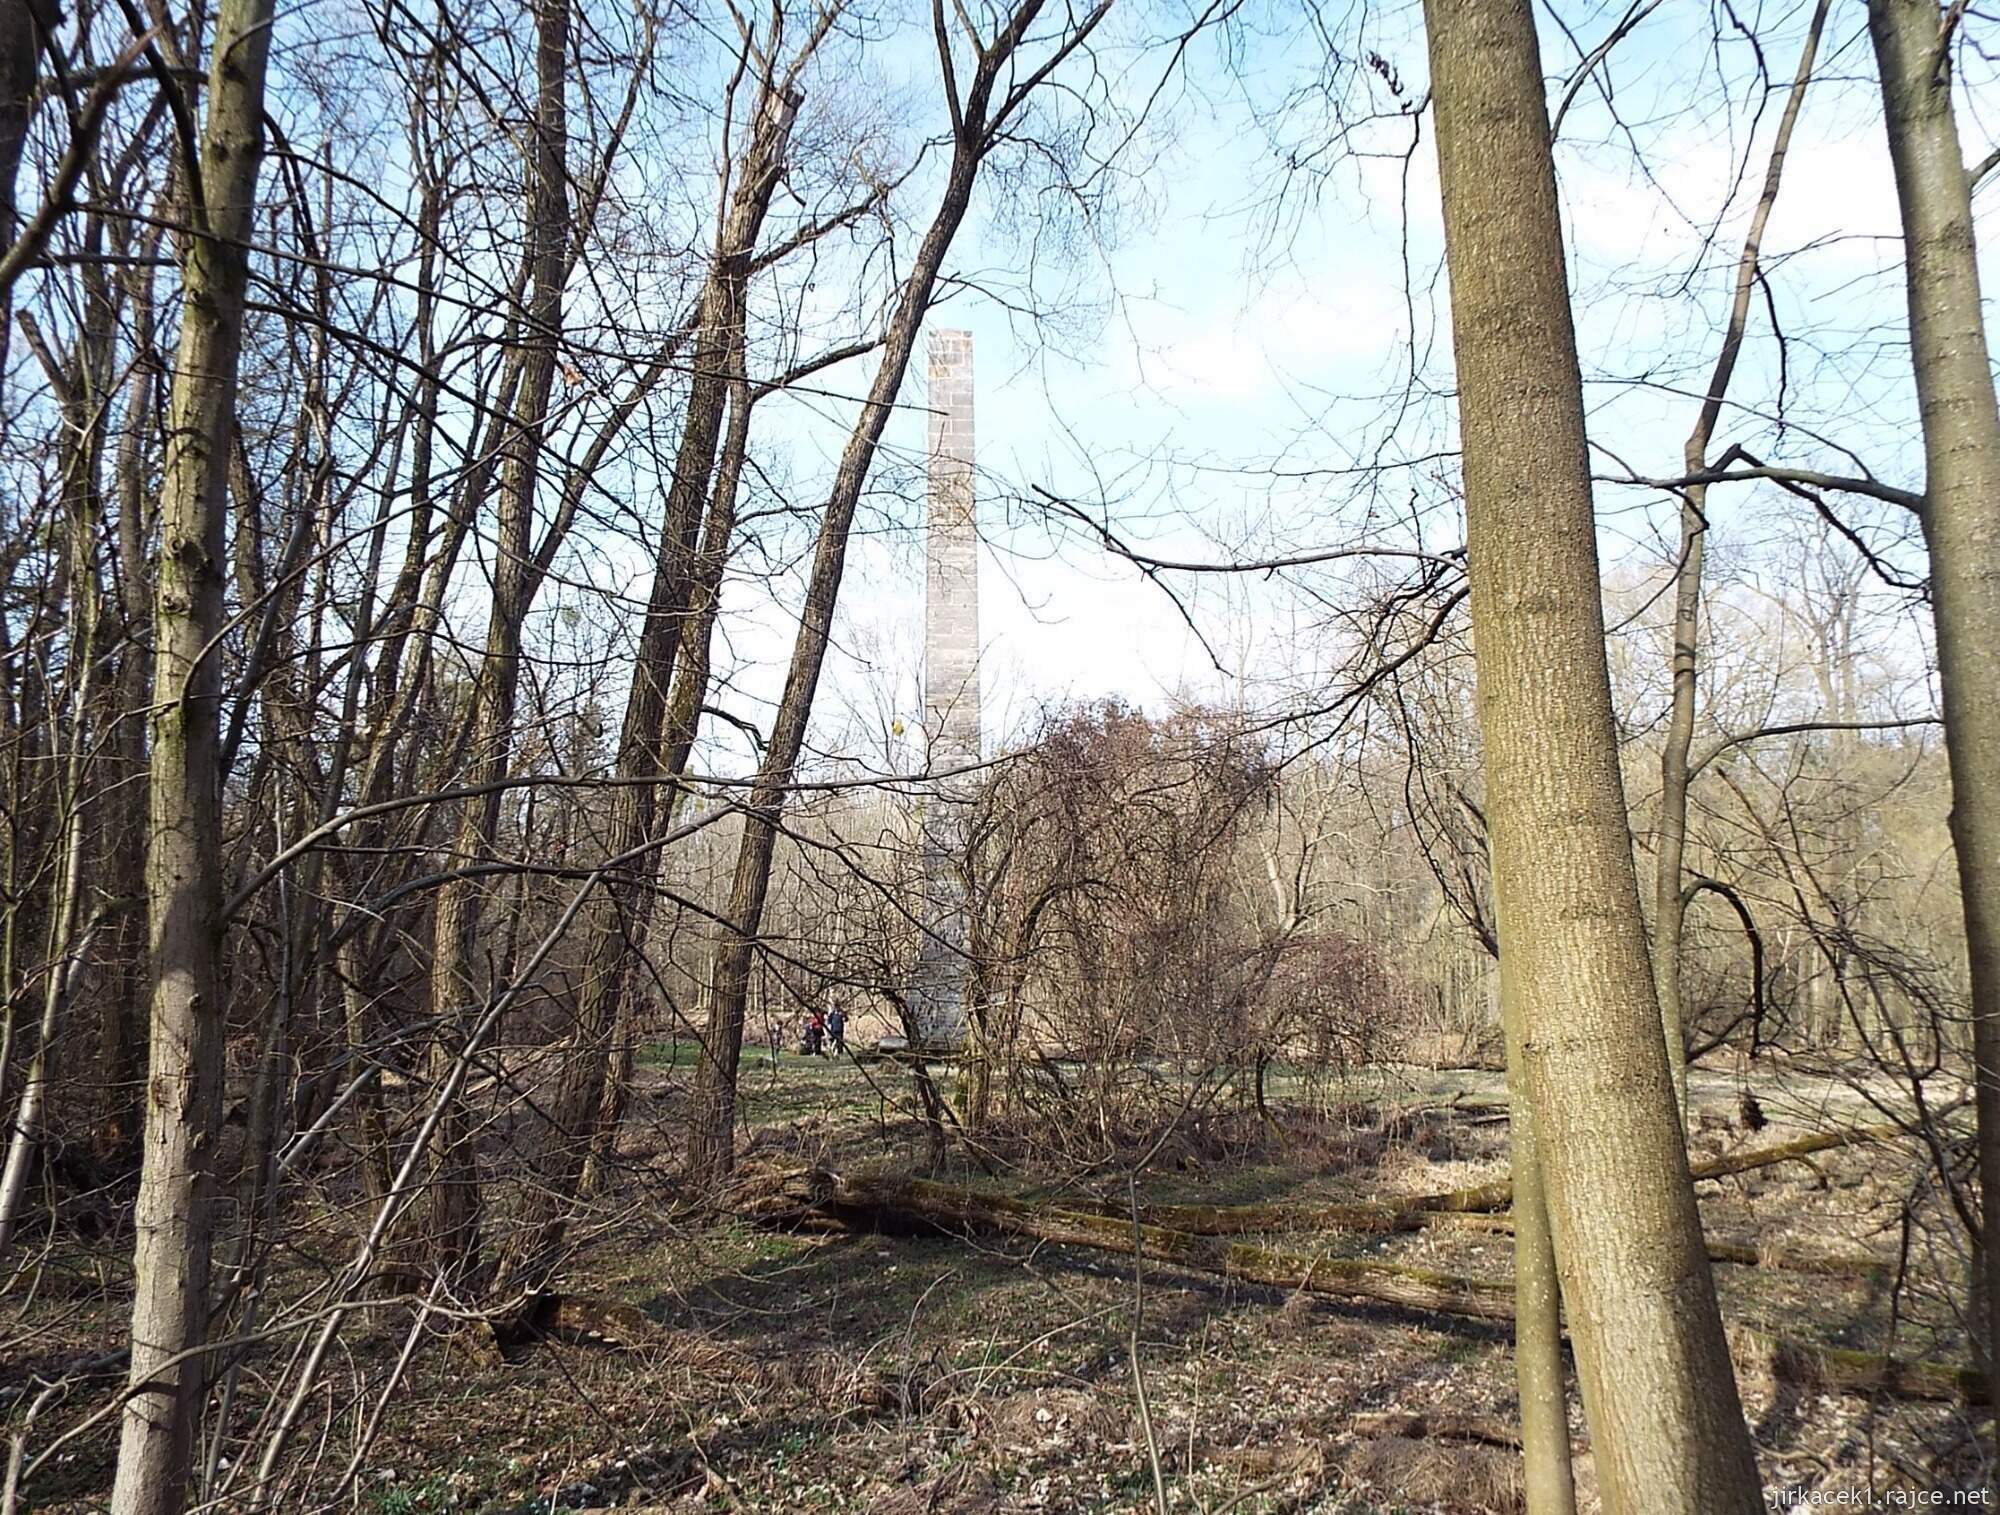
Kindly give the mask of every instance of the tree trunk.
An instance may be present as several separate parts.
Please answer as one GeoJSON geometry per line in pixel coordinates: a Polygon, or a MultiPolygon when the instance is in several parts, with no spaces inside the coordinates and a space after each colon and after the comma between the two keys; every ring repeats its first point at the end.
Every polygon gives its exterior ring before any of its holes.
{"type": "Polygon", "coordinates": [[[1950,824],[1961,887],[1970,971],[1976,1084],[1977,1154],[1983,1205],[1978,1251],[1988,1371],[2000,1360],[2000,729],[2000,687],[1991,664],[2000,640],[2000,419],[1983,319],[1968,175],[1962,159],[1951,100],[1950,24],[1930,0],[1870,0],[1870,27],[1880,71],[1888,133],[1904,226],[1911,346],[1926,451],[1925,534],[1929,550],[1938,660],[1953,796],[1950,824]]]}
{"type": "Polygon", "coordinates": [[[749,796],[726,915],[727,933],[712,953],[709,1000],[690,1131],[690,1171],[700,1182],[721,1182],[733,1168],[736,1083],[750,970],[767,892],[778,824],[802,749],[830,633],[843,572],[849,527],[883,430],[898,393],[941,266],[967,208],[979,160],[978,150],[962,141],[951,166],[943,197],[905,282],[876,375],[843,455],[824,513],[812,571],[788,675],[765,756],[749,796]]]}
{"type": "Polygon", "coordinates": [[[221,972],[220,669],[216,648],[222,633],[227,462],[232,435],[274,0],[224,0],[217,13],[201,156],[203,204],[182,259],[183,309],[163,467],[155,593],[155,663],[147,866],[153,987],[141,1183],[136,1205],[130,1383],[134,1391],[124,1409],[112,1502],[114,1515],[171,1515],[185,1500],[207,1365],[194,1351],[205,1341],[216,1136],[221,1102],[226,1013],[221,972]]]}
{"type": "MultiPolygon", "coordinates": [[[[666,780],[673,776],[668,696],[695,594],[697,548],[733,375],[744,360],[746,308],[752,260],[800,101],[773,80],[760,96],[755,128],[717,243],[716,262],[704,290],[694,352],[694,372],[619,744],[619,778],[666,780]]],[[[625,1012],[632,938],[643,941],[658,853],[630,865],[631,882],[608,883],[590,917],[585,946],[586,978],[579,998],[577,1026],[562,1060],[547,1141],[499,1276],[499,1291],[509,1295],[540,1286],[563,1228],[563,1216],[592,1148],[604,1101],[614,1027],[630,1024],[625,1012]]],[[[614,790],[605,846],[609,856],[622,856],[655,837],[663,807],[655,783],[628,783],[614,790]]]]}
{"type": "MultiPolygon", "coordinates": [[[[1515,1316],[1515,1371],[1520,1408],[1524,1491],[1528,1515],[1574,1515],[1576,1500],[1571,1455],[1559,1278],[1523,1055],[1519,989],[1504,957],[1498,965],[1500,1013],[1505,1038],[1509,1103],[1509,1152],[1513,1186],[1515,1316]]],[[[1496,893],[1495,913],[1505,933],[1504,914],[1496,893]]]]}
{"type": "MultiPolygon", "coordinates": [[[[96,548],[102,525],[102,499],[99,487],[113,310],[101,272],[85,270],[85,312],[66,377],[58,382],[65,424],[61,475],[67,538],[67,575],[69,751],[62,755],[62,777],[55,791],[56,813],[66,817],[57,848],[42,994],[43,1012],[0,1174],[0,1256],[5,1254],[19,1215],[31,1167],[39,1148],[54,1067],[55,1045],[70,989],[90,956],[89,941],[77,939],[81,897],[93,843],[91,822],[99,806],[93,772],[94,723],[110,724],[111,713],[102,708],[97,670],[102,648],[103,601],[96,548]]],[[[88,237],[101,250],[101,221],[92,220],[88,237]]]]}
{"type": "MultiPolygon", "coordinates": [[[[685,775],[693,750],[710,681],[712,637],[720,606],[721,587],[735,532],[737,500],[746,456],[754,396],[743,369],[747,358],[740,342],[730,364],[730,416],[706,523],[667,713],[660,772],[678,781],[685,775]]],[[[584,1181],[587,1193],[600,1186],[624,1112],[633,1070],[635,1050],[634,999],[628,984],[620,995],[607,1062],[604,1105],[584,1181]]],[[[677,781],[663,795],[659,829],[672,828],[687,790],[677,781]]],[[[663,858],[655,852],[644,863],[655,876],[663,858]]]]}
{"type": "MultiPolygon", "coordinates": [[[[40,28],[31,0],[0,0],[0,258],[10,249],[19,230],[17,183],[31,117],[40,47],[40,28]]],[[[4,401],[12,323],[11,286],[0,290],[0,401],[4,401]]]]}
{"type": "Polygon", "coordinates": [[[39,1151],[51,1076],[51,1055],[66,1002],[88,950],[88,940],[77,940],[77,915],[82,884],[86,810],[81,793],[86,738],[79,721],[65,787],[70,816],[61,845],[50,955],[42,988],[43,1007],[26,1075],[7,1139],[4,1167],[0,1167],[0,1257],[4,1257],[12,1241],[27,1189],[33,1161],[39,1151]]]}
{"type": "MultiPolygon", "coordinates": [[[[1707,485],[1695,484],[1686,488],[1680,513],[1681,539],[1675,578],[1671,710],[1661,757],[1660,827],[1656,863],[1653,956],[1655,980],[1677,1106],[1685,1121],[1688,1036],[1682,997],[1681,963],[1687,904],[1683,890],[1690,776],[1690,749],[1695,725],[1702,579],[1707,527],[1707,485]]],[[[1691,477],[1707,471],[1709,447],[1743,342],[1758,271],[1764,232],[1782,180],[1783,166],[1811,73],[1830,0],[1820,0],[1814,11],[1788,98],[1776,131],[1763,184],[1737,264],[1732,303],[1721,347],[1697,420],[1684,446],[1683,466],[1691,477]]]]}
{"type": "Polygon", "coordinates": [[[1426,0],[1457,370],[1476,663],[1496,888],[1507,904],[1501,950],[1520,992],[1521,1044],[1561,1276],[1607,1510],[1754,1513],[1763,1503],[1721,1324],[1680,1130],[1641,914],[1610,699],[1583,410],[1538,44],[1529,0],[1426,0]]]}
{"type": "MultiPolygon", "coordinates": [[[[146,993],[148,927],[144,911],[135,907],[144,894],[148,773],[144,721],[150,698],[150,674],[142,629],[155,617],[145,540],[145,472],[142,455],[153,432],[152,415],[158,374],[165,366],[155,351],[157,294],[152,268],[132,269],[127,292],[133,359],[114,464],[117,478],[117,550],[121,646],[112,687],[116,723],[105,739],[107,792],[104,803],[105,889],[121,906],[111,940],[112,978],[100,1005],[99,1060],[106,1096],[100,1150],[124,1170],[134,1157],[142,1118],[139,1081],[141,1063],[140,1008],[146,993]]],[[[138,244],[143,257],[157,253],[164,231],[157,225],[146,230],[138,244]]]]}
{"type": "MultiPolygon", "coordinates": [[[[471,697],[471,766],[465,782],[475,785],[499,781],[509,767],[525,620],[540,580],[532,545],[535,499],[562,322],[569,230],[566,86],[569,0],[537,0],[537,99],[528,219],[529,288],[518,389],[501,467],[498,536],[487,638],[471,697]]],[[[441,888],[436,902],[430,979],[431,1007],[442,1028],[429,1057],[432,1076],[441,1082],[461,1054],[464,1031],[478,1018],[465,1012],[481,996],[473,965],[481,901],[478,882],[460,879],[441,888]]],[[[427,1196],[428,1239],[440,1274],[459,1278],[476,1265],[479,1243],[479,1190],[470,1114],[454,1099],[436,1135],[427,1196]]],[[[451,858],[460,866],[489,855],[497,830],[503,795],[498,789],[463,803],[451,858]]]]}

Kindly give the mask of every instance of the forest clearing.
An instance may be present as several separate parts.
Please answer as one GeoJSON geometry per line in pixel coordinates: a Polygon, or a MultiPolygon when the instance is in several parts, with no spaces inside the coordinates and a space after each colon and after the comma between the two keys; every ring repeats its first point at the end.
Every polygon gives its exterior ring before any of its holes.
{"type": "Polygon", "coordinates": [[[2000,412],[1988,329],[2000,20],[1963,0],[1352,0],[0,0],[0,1515],[677,1512],[1726,1515],[1815,1508],[1989,1508],[2000,1481],[2000,412]]]}
{"type": "MultiPolygon", "coordinates": [[[[950,1219],[930,1230],[916,1213],[812,1214],[804,1174],[842,1175],[854,1189],[922,1167],[924,1132],[889,1064],[761,1055],[744,1072],[745,1173],[729,1219],[676,1218],[674,1149],[689,1065],[668,1045],[642,1061],[624,1153],[633,1185],[579,1219],[602,1236],[558,1283],[565,1305],[521,1341],[464,1343],[410,1367],[403,1410],[359,1472],[361,1508],[387,1511],[572,1509],[970,1511],[1153,1508],[1155,1458],[1177,1509],[1521,1509],[1517,1412],[1506,1324],[1490,1317],[1352,1298],[1310,1265],[1360,1259],[1489,1282],[1505,1311],[1512,1245],[1492,1213],[1399,1232],[1289,1225],[1257,1237],[1310,1262],[1299,1284],[1263,1284],[1163,1261],[1139,1274],[1116,1254],[950,1219]],[[1151,1436],[1133,1390],[1134,1319],[1151,1436]]],[[[1897,1250],[1902,1197],[1855,1145],[1701,1182],[1710,1239],[1749,1250],[1717,1280],[1761,1460],[1778,1487],[1937,1487],[1973,1469],[1981,1411],[1945,1376],[1896,1384],[1809,1357],[1815,1347],[1863,1355],[1890,1338],[1907,1365],[1962,1362],[1963,1331],[1912,1308],[1891,1329],[1894,1297],[1948,1298],[1953,1286],[1897,1250]]],[[[1376,1205],[1505,1179],[1505,1126],[1494,1121],[1493,1075],[1402,1068],[1358,1077],[1329,1104],[1289,1105],[1275,1079],[1283,1135],[1227,1099],[1155,1154],[1135,1195],[1023,1158],[1003,1181],[971,1169],[938,1186],[971,1197],[1025,1197],[1035,1212],[1102,1209],[1128,1235],[1132,1197],[1150,1224],[1164,1206],[1376,1205]]],[[[1764,1078],[1698,1080],[1696,1160],[1756,1156],[1813,1133],[1851,1131],[1866,1103],[1829,1084],[1789,1107],[1764,1078]],[[1741,1090],[1762,1087],[1778,1111],[1759,1132],[1743,1130],[1741,1090]]],[[[43,1277],[40,1350],[57,1362],[103,1336],[95,1278],[51,1258],[43,1277]]],[[[114,1446],[108,1431],[75,1447],[47,1486],[52,1510],[91,1508],[59,1492],[103,1479],[114,1446]]],[[[394,1358],[404,1333],[391,1322],[351,1334],[356,1361],[394,1358]]],[[[1579,1474],[1587,1503],[1593,1494],[1579,1417],[1579,1474]]]]}

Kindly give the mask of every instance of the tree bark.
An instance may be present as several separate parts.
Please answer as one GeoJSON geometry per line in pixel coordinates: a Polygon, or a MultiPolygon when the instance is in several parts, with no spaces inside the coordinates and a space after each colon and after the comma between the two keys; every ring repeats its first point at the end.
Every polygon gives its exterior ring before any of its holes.
{"type": "Polygon", "coordinates": [[[1476,666],[1496,888],[1507,903],[1501,949],[1520,990],[1521,1043],[1561,1274],[1606,1508],[1611,1511],[1757,1512],[1763,1503],[1701,1236],[1645,940],[1612,715],[1581,392],[1538,44],[1529,0],[1426,0],[1458,382],[1476,666]]]}
{"type": "Polygon", "coordinates": [[[1938,660],[1953,796],[1950,824],[1960,881],[1970,970],[1978,1166],[1983,1203],[1977,1265],[1983,1298],[1986,1367],[2000,1364],[2000,755],[2000,688],[1991,663],[2000,641],[2000,421],[1982,309],[1970,181],[1961,153],[1951,99],[1950,43],[1957,7],[1945,17],[1931,0],[1871,0],[1868,17],[1881,79],[1889,143],[1904,227],[1911,349],[1926,452],[1924,531],[1929,550],[1938,660]]]}
{"type": "Polygon", "coordinates": [[[213,1230],[214,1153],[221,1102],[226,1010],[221,972],[220,669],[216,649],[222,633],[227,465],[234,419],[274,0],[223,0],[216,18],[194,226],[182,259],[183,307],[163,467],[155,599],[155,660],[147,859],[152,977],[150,1048],[141,1181],[135,1212],[135,1273],[129,1398],[123,1416],[112,1503],[115,1515],[170,1515],[184,1503],[207,1369],[202,1357],[174,1358],[200,1346],[207,1330],[208,1257],[213,1230]]]}
{"type": "MultiPolygon", "coordinates": [[[[1519,988],[1504,956],[1498,964],[1500,1013],[1506,1045],[1509,1104],[1509,1153],[1513,1184],[1515,1319],[1515,1372],[1520,1409],[1524,1491],[1528,1515],[1574,1515],[1576,1501],[1571,1454],[1559,1276],[1523,1053],[1519,988]]],[[[1496,893],[1495,912],[1501,934],[1506,932],[1504,909],[1496,893]]]]}

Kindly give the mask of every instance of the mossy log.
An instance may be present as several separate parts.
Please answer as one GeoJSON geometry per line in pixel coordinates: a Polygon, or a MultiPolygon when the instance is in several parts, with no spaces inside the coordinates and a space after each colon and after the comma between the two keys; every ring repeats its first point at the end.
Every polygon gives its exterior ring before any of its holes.
{"type": "MultiPolygon", "coordinates": [[[[1841,1148],[1892,1140],[1904,1134],[1903,1128],[1890,1122],[1814,1133],[1764,1147],[1753,1148],[1691,1163],[1691,1176],[1696,1182],[1739,1174],[1841,1148]]],[[[1440,1212],[1492,1212],[1506,1209],[1512,1203],[1512,1183],[1503,1181],[1418,1198],[1407,1202],[1411,1208],[1440,1212]]]]}
{"type": "Polygon", "coordinates": [[[1415,1266],[1292,1251],[1215,1237],[1193,1235],[1155,1225],[1059,1208],[924,1180],[864,1177],[834,1179],[826,1203],[834,1212],[856,1220],[911,1218],[942,1227],[994,1230],[1044,1241],[1132,1255],[1194,1271],[1260,1284],[1494,1320],[1512,1319],[1511,1284],[1461,1277],[1415,1266]]]}
{"type": "MultiPolygon", "coordinates": [[[[1842,1253],[1773,1244],[1760,1245],[1711,1236],[1705,1239],[1711,1261],[1743,1266],[1754,1266],[1823,1276],[1869,1278],[1885,1275],[1893,1270],[1893,1261],[1864,1251],[1842,1253]]],[[[1509,1214],[1422,1212],[1415,1217],[1422,1225],[1463,1229],[1511,1236],[1514,1222],[1509,1214]]]]}
{"type": "MultiPolygon", "coordinates": [[[[1416,1209],[1391,1203],[1279,1203],[1258,1205],[1210,1206],[1191,1204],[1141,1205],[1140,1219],[1146,1224],[1189,1235],[1209,1237],[1315,1231],[1394,1233],[1449,1226],[1511,1235],[1512,1221],[1505,1213],[1416,1209]]],[[[1711,1261],[1831,1276],[1872,1277],[1890,1269],[1889,1261],[1866,1253],[1834,1253],[1788,1247],[1771,1247],[1711,1238],[1707,1245],[1711,1261]]],[[[1124,1212],[1107,1201],[1078,1198],[1053,1202],[1053,1207],[1085,1214],[1116,1217],[1124,1212]]],[[[1009,1204],[1035,1206],[1033,1200],[1009,1200],[1009,1204]]]]}
{"type": "MultiPolygon", "coordinates": [[[[1175,1268],[1280,1288],[1393,1305],[1414,1310],[1497,1321],[1513,1319],[1512,1281],[1467,1277],[1409,1265],[1300,1252],[1207,1236],[924,1180],[820,1173],[810,1180],[817,1214],[850,1225],[923,1226],[948,1231],[983,1230],[1154,1261],[1175,1268]]],[[[1741,1350],[1756,1352],[1775,1377],[1843,1392],[1982,1404],[1988,1401],[1984,1377],[1967,1367],[1896,1360],[1882,1355],[1808,1344],[1741,1326],[1733,1332],[1741,1350]]]]}
{"type": "MultiPolygon", "coordinates": [[[[1146,1205],[1141,1217],[1149,1223],[1195,1235],[1221,1236],[1324,1230],[1405,1231],[1433,1223],[1425,1217],[1440,1214],[1488,1214],[1506,1210],[1512,1202],[1512,1182],[1503,1180],[1452,1191],[1397,1200],[1322,1203],[1285,1201],[1234,1206],[1146,1205]]],[[[1890,1140],[1903,1134],[1901,1127],[1886,1123],[1817,1133],[1692,1163],[1691,1176],[1697,1181],[1726,1177],[1844,1147],[1890,1140]]],[[[1060,1200],[1063,1209],[1116,1214],[1117,1207],[1089,1199],[1060,1200]]]]}
{"type": "Polygon", "coordinates": [[[1740,1345],[1766,1358],[1772,1376],[1780,1380],[1864,1396],[1877,1395],[1896,1398],[1962,1402],[1980,1406],[1991,1404],[1985,1377],[1971,1367],[1942,1362],[1914,1362],[1856,1350],[1810,1344],[1745,1327],[1735,1327],[1730,1334],[1740,1345]]]}

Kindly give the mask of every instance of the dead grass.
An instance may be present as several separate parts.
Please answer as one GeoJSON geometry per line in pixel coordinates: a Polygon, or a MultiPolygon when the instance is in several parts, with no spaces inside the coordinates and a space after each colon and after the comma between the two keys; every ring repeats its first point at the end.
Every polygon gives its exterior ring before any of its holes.
{"type": "MultiPolygon", "coordinates": [[[[947,1239],[770,1233],[732,1222],[689,1233],[667,1224],[662,1207],[636,1205],[575,1257],[567,1286],[638,1308],[663,1329],[657,1341],[548,1340],[496,1367],[436,1342],[420,1354],[365,1472],[356,1508],[382,1515],[451,1510],[500,1515],[612,1507],[892,1515],[1152,1510],[1152,1474],[1128,1362],[1132,1275],[1118,1260],[1058,1248],[947,1239]],[[698,1337],[713,1353],[664,1349],[698,1337]]],[[[1210,1513],[1518,1510],[1517,1459],[1503,1448],[1447,1438],[1365,1434],[1355,1418],[1379,1410],[1513,1422],[1513,1378],[1506,1332],[1479,1323],[1358,1308],[1148,1269],[1140,1350],[1161,1470],[1178,1509],[1210,1513]]],[[[1504,1126],[1473,1112],[1343,1107],[1298,1120],[1281,1141],[1215,1127],[1145,1174],[1142,1194],[1156,1201],[1345,1198],[1456,1187],[1504,1176],[1504,1126]]],[[[1945,1405],[1871,1405],[1776,1377],[1745,1352],[1741,1382],[1770,1485],[1806,1489],[1969,1485],[1981,1472],[1963,1417],[1945,1405]]],[[[745,1062],[753,1147],[774,1159],[906,1168],[921,1159],[922,1131],[855,1067],[787,1058],[775,1074],[745,1062]]],[[[1854,1151],[1703,1187],[1711,1227],[1732,1237],[1881,1249],[1898,1190],[1877,1154],[1854,1151]]],[[[1730,1318],[1833,1345],[1881,1346],[1891,1325],[1887,1283],[1726,1266],[1717,1275],[1730,1318]]],[[[7,1379],[75,1357],[118,1331],[122,1283],[73,1266],[41,1295],[5,1361],[7,1379]]],[[[1412,1234],[1335,1238],[1340,1249],[1492,1277],[1508,1268],[1507,1238],[1444,1228],[1412,1234]]],[[[681,1068],[653,1063],[621,1148],[635,1182],[669,1155],[681,1068]]],[[[31,1493],[31,1507],[64,1513],[98,1507],[109,1441],[97,1440],[31,1493]]],[[[1125,1198],[1114,1170],[1066,1176],[1029,1167],[1003,1181],[1022,1190],[1125,1198]]],[[[1897,1322],[1897,1351],[1910,1356],[1961,1351],[1952,1320],[1920,1311],[1897,1322]]],[[[357,1373],[379,1367],[408,1318],[358,1324],[348,1340],[357,1373]]],[[[1701,1138],[1713,1146],[1746,1138],[1720,1129],[1701,1138]]]]}

